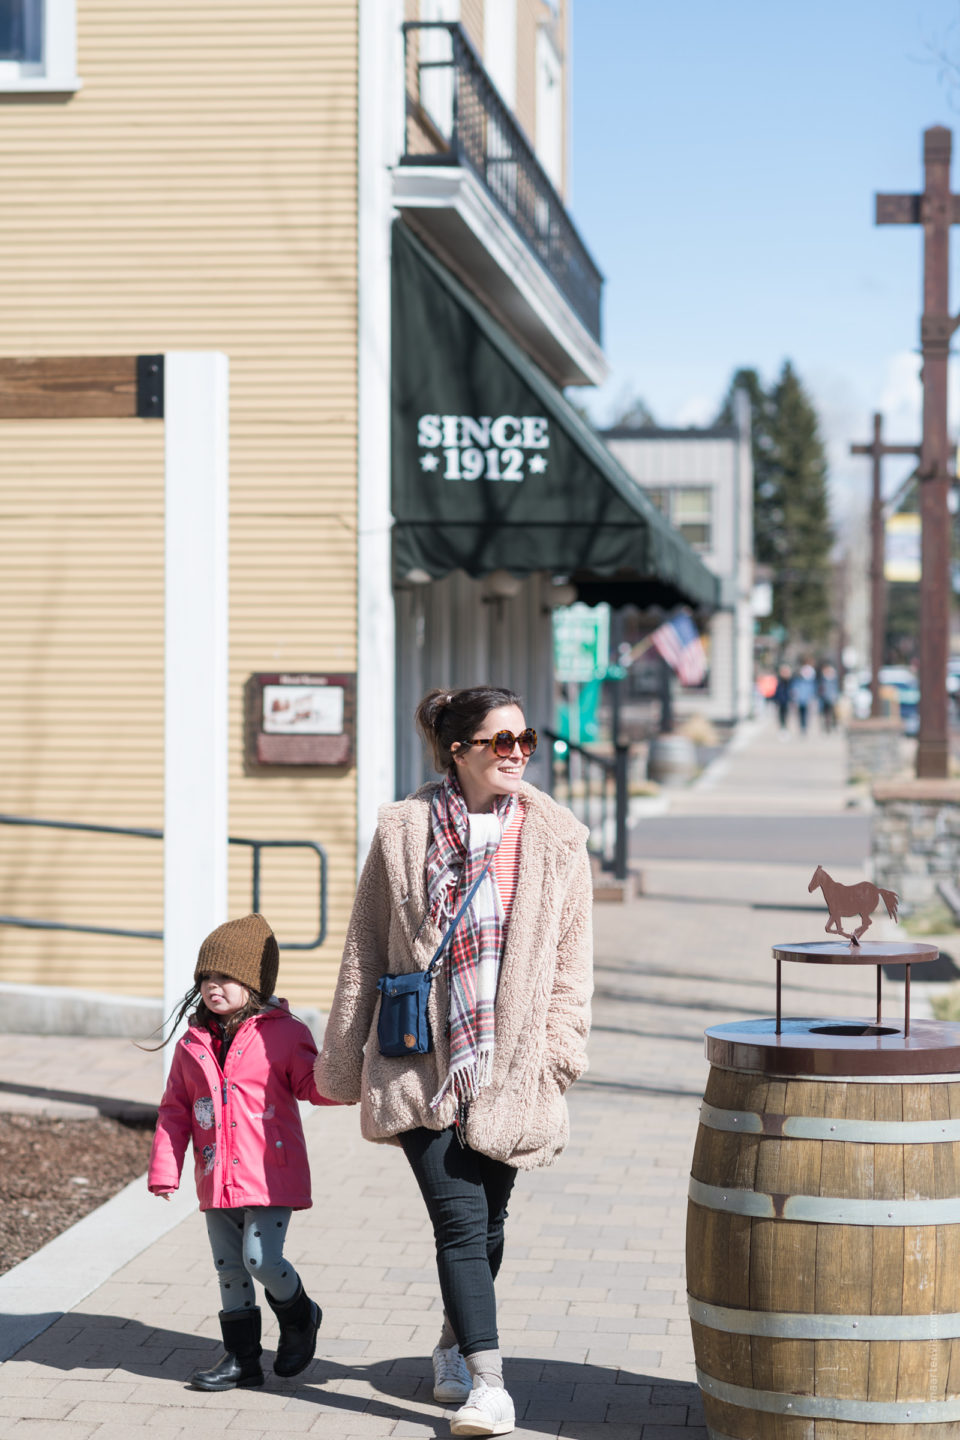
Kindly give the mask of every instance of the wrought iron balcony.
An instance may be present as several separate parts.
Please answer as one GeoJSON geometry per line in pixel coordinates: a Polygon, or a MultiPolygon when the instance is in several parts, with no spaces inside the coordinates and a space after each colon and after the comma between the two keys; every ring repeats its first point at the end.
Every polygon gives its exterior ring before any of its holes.
{"type": "Polygon", "coordinates": [[[600,343],[602,277],[575,228],[562,201],[514,117],[492,83],[474,47],[459,23],[437,21],[404,23],[406,87],[407,91],[405,149],[400,163],[413,166],[468,166],[535,255],[593,339],[600,343]]]}

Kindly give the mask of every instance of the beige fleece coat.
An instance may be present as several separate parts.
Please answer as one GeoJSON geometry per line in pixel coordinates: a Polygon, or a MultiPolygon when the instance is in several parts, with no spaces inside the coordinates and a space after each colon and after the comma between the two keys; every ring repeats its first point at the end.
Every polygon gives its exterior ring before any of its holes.
{"type": "MultiPolygon", "coordinates": [[[[472,1149],[524,1170],[550,1164],[568,1141],[569,1125],[564,1091],[585,1069],[592,977],[591,882],[584,825],[542,792],[524,782],[520,794],[527,807],[520,840],[518,882],[503,952],[495,1010],[495,1055],[492,1082],[470,1106],[466,1137],[472,1149]]],[[[436,785],[427,785],[405,800],[384,806],[357,892],[337,986],[316,1071],[318,1090],[332,1100],[361,1103],[361,1130],[367,1140],[386,1141],[415,1126],[442,1130],[455,1121],[455,1101],[447,1095],[436,1112],[429,1106],[447,1074],[449,1057],[447,1029],[448,988],[443,968],[431,986],[429,1013],[434,1049],[430,1054],[393,1058],[380,1055],[376,1032],[381,974],[425,971],[443,935],[428,915],[425,864],[431,833],[430,807],[436,785]]]]}

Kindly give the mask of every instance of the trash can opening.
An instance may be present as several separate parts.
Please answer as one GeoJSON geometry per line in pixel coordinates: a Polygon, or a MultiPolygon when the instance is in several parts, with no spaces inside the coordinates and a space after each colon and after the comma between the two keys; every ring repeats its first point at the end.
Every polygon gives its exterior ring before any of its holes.
{"type": "Polygon", "coordinates": [[[815,1025],[810,1027],[812,1033],[829,1035],[846,1036],[892,1035],[901,1033],[898,1027],[874,1024],[866,1022],[853,1022],[849,1023],[832,1023],[815,1025]]]}

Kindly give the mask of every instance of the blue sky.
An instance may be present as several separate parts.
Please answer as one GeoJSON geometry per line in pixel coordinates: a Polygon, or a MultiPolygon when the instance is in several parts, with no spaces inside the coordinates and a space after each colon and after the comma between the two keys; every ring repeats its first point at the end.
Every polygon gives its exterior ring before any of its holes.
{"type": "MultiPolygon", "coordinates": [[[[875,227],[873,193],[922,189],[922,130],[937,123],[954,128],[953,190],[960,192],[960,0],[806,0],[798,6],[771,0],[670,0],[656,5],[635,0],[573,0],[571,210],[605,277],[605,344],[612,376],[602,390],[575,392],[602,423],[627,391],[642,394],[660,424],[700,424],[711,420],[734,367],[754,365],[770,380],[789,356],[818,405],[829,450],[834,511],[841,523],[867,500],[869,461],[848,458],[849,440],[867,440],[874,409],[885,411],[888,438],[911,442],[919,438],[918,340],[922,241],[919,227],[875,227]],[[956,57],[956,74],[937,59],[939,52],[956,57]]],[[[954,227],[952,309],[960,309],[960,227],[954,227]]],[[[893,489],[904,463],[889,460],[885,488],[893,489]]]]}

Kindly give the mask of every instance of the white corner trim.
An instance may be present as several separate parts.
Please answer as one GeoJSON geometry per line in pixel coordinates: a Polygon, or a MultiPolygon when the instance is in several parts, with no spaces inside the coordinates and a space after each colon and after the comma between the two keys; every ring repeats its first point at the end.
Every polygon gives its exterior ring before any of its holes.
{"type": "MultiPolygon", "coordinates": [[[[196,956],[202,939],[227,918],[228,744],[228,469],[229,363],[219,352],[174,352],[166,354],[164,379],[165,497],[165,717],[164,766],[164,1014],[169,1015],[192,985],[196,956]]],[[[167,1071],[171,1050],[163,1051],[167,1071]]]]}
{"type": "MultiPolygon", "coordinates": [[[[576,383],[599,385],[607,378],[608,368],[603,350],[584,325],[551,276],[476,177],[465,167],[402,165],[393,174],[393,199],[397,209],[416,211],[453,210],[489,256],[512,293],[511,299],[526,307],[539,325],[546,329],[584,378],[576,383]]],[[[490,299],[515,312],[515,305],[504,305],[504,297],[493,295],[490,299]]]]}
{"type": "Polygon", "coordinates": [[[391,303],[391,226],[395,213],[391,202],[390,169],[396,162],[402,141],[403,107],[398,98],[403,77],[402,0],[360,0],[359,31],[358,186],[358,322],[357,345],[358,435],[357,522],[357,874],[362,867],[375,830],[379,806],[395,797],[395,612],[392,585],[392,525],[390,469],[391,303]]]}

